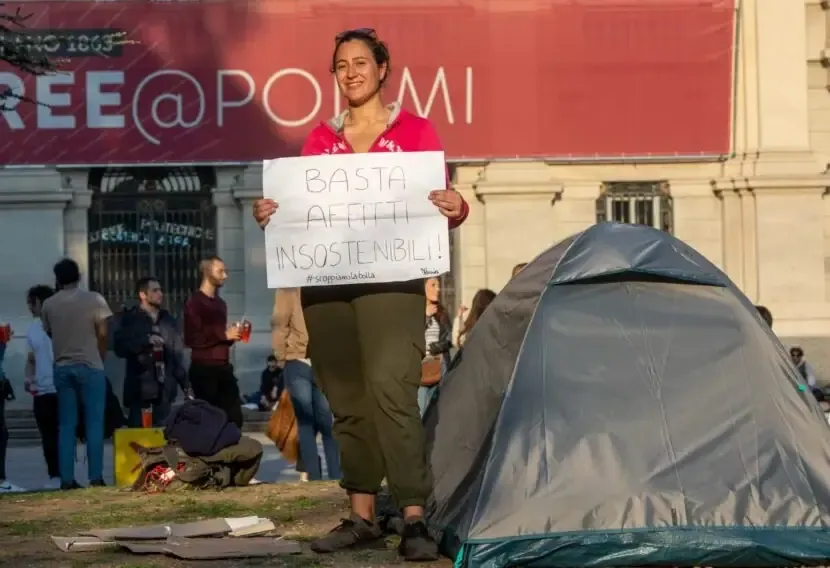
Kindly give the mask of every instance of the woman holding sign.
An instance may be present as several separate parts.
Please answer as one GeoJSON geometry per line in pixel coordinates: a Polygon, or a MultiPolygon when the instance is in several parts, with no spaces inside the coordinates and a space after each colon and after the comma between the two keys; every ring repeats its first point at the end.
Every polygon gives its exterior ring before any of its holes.
{"type": "MultiPolygon", "coordinates": [[[[328,535],[311,544],[314,551],[323,553],[381,543],[382,532],[375,519],[375,497],[385,476],[406,521],[399,550],[406,560],[421,561],[438,559],[437,545],[428,534],[424,520],[424,508],[432,483],[425,450],[425,438],[417,401],[425,343],[424,328],[424,283],[420,280],[403,282],[306,287],[301,294],[309,336],[310,356],[321,386],[335,415],[334,431],[341,448],[342,485],[350,495],[352,515],[328,535]]],[[[306,141],[301,154],[440,151],[442,146],[430,121],[403,110],[398,104],[384,105],[380,92],[390,73],[390,56],[386,44],[379,40],[373,29],[348,30],[337,35],[330,69],[350,107],[340,115],[314,128],[306,141]]],[[[460,225],[468,215],[468,206],[460,194],[446,187],[431,192],[429,199],[448,220],[451,229],[460,225]]],[[[256,200],[252,214],[263,228],[279,205],[272,200],[256,200]]]]}

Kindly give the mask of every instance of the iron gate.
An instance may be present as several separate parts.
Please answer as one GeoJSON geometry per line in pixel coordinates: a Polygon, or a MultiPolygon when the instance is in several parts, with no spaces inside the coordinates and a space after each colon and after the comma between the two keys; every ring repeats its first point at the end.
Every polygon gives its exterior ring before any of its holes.
{"type": "Polygon", "coordinates": [[[105,296],[114,312],[136,301],[135,284],[139,278],[150,276],[158,278],[164,290],[166,308],[178,315],[185,300],[199,286],[199,260],[216,253],[216,218],[211,193],[216,184],[215,170],[210,167],[138,167],[121,169],[103,168],[90,170],[88,186],[94,192],[88,220],[89,287],[105,296]]]}

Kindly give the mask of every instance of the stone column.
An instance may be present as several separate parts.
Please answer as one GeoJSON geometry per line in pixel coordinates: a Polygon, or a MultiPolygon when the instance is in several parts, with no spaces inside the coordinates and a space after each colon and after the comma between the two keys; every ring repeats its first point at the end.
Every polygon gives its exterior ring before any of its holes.
{"type": "Polygon", "coordinates": [[[739,189],[729,182],[725,182],[713,186],[716,197],[720,199],[720,214],[722,221],[722,230],[721,234],[722,244],[722,261],[721,268],[739,288],[744,289],[744,249],[743,212],[739,189]]]}
{"type": "Polygon", "coordinates": [[[757,70],[759,131],[759,148],[763,151],[809,151],[809,130],[807,85],[806,18],[804,2],[788,0],[750,0],[743,3],[749,11],[755,3],[755,21],[757,25],[757,70]]]}
{"type": "Polygon", "coordinates": [[[817,174],[824,166],[810,148],[808,105],[807,33],[805,3],[788,0],[742,0],[740,13],[741,17],[737,58],[735,104],[735,134],[733,145],[737,157],[731,164],[739,169],[741,177],[764,176],[780,176],[796,174],[817,174]]]}
{"type": "Polygon", "coordinates": [[[482,180],[475,184],[476,194],[484,204],[487,286],[497,292],[510,280],[513,267],[520,262],[528,262],[556,242],[554,206],[563,187],[552,179],[552,169],[539,161],[489,164],[482,180]]]}
{"type": "Polygon", "coordinates": [[[693,247],[720,268],[724,267],[723,253],[724,248],[721,204],[714,192],[710,181],[705,179],[699,180],[671,180],[670,187],[673,210],[673,234],[693,247]]]}
{"type": "Polygon", "coordinates": [[[222,295],[228,305],[229,317],[232,321],[245,315],[245,253],[242,239],[241,216],[239,205],[233,194],[234,189],[240,184],[244,168],[230,167],[218,167],[217,172],[217,186],[213,191],[213,203],[216,208],[216,254],[225,262],[228,272],[228,279],[222,291],[222,295]]]}
{"type": "Polygon", "coordinates": [[[760,287],[759,262],[759,242],[757,200],[755,192],[749,187],[740,192],[740,200],[742,224],[741,228],[743,245],[742,250],[743,275],[742,290],[753,302],[758,303],[762,300],[760,287]]]}
{"type": "Polygon", "coordinates": [[[264,233],[256,224],[252,216],[252,206],[254,201],[262,196],[262,165],[252,165],[240,172],[239,177],[231,191],[231,195],[236,213],[234,228],[238,245],[238,256],[242,273],[240,278],[241,288],[239,315],[246,317],[252,324],[253,330],[249,344],[238,344],[234,349],[234,364],[244,392],[251,391],[258,387],[259,374],[265,365],[266,358],[271,352],[270,318],[273,306],[273,291],[267,288],[264,233]]]}
{"type": "Polygon", "coordinates": [[[481,288],[487,287],[485,233],[485,217],[484,204],[476,194],[475,183],[483,174],[484,168],[480,166],[461,166],[456,169],[456,179],[453,187],[462,195],[469,206],[469,215],[463,225],[454,231],[454,256],[452,260],[452,266],[457,304],[469,306],[476,291],[481,288]]]}
{"type": "MultiPolygon", "coordinates": [[[[53,264],[66,254],[64,232],[64,210],[73,198],[72,192],[62,190],[60,177],[56,170],[49,168],[0,170],[0,323],[9,323],[16,334],[7,348],[3,369],[12,382],[16,391],[22,393],[22,379],[26,355],[25,332],[31,320],[25,300],[27,288],[39,284],[53,285],[54,280],[52,270],[53,264]]],[[[19,394],[17,401],[9,407],[29,405],[26,397],[19,394]]]]}
{"type": "Polygon", "coordinates": [[[824,188],[818,187],[810,180],[801,186],[796,179],[774,181],[770,180],[765,186],[753,186],[757,219],[757,270],[759,278],[759,301],[785,309],[795,316],[796,312],[812,313],[806,317],[811,317],[825,305],[825,285],[824,252],[818,244],[823,242],[824,235],[822,195],[824,188]]]}
{"type": "Polygon", "coordinates": [[[92,203],[93,192],[88,189],[88,169],[60,170],[62,187],[65,191],[70,193],[72,197],[64,213],[64,225],[65,255],[77,262],[81,270],[82,278],[82,286],[89,287],[89,261],[88,228],[89,210],[92,203]]]}
{"type": "Polygon", "coordinates": [[[564,181],[562,187],[561,193],[554,205],[554,242],[558,242],[579,232],[583,231],[596,223],[597,219],[596,202],[600,195],[602,183],[599,178],[582,180],[564,181]]]}
{"type": "Polygon", "coordinates": [[[260,165],[247,167],[243,177],[243,182],[234,191],[234,197],[239,204],[241,232],[245,255],[245,312],[258,329],[264,330],[270,327],[270,318],[273,305],[273,291],[267,288],[267,277],[264,232],[256,223],[252,215],[254,201],[262,197],[262,169],[260,165]]]}

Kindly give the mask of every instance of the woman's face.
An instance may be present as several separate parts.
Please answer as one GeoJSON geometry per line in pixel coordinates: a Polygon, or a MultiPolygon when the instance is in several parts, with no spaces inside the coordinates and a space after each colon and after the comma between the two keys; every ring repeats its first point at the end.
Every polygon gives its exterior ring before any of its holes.
{"type": "Polygon", "coordinates": [[[385,71],[385,65],[377,65],[369,46],[361,40],[351,40],[341,44],[337,50],[335,61],[335,74],[338,86],[342,95],[353,105],[364,102],[373,96],[377,91],[385,71]]]}
{"type": "Polygon", "coordinates": [[[430,278],[425,281],[425,291],[426,297],[428,301],[434,303],[438,303],[440,298],[440,283],[439,279],[435,278],[430,278]]]}

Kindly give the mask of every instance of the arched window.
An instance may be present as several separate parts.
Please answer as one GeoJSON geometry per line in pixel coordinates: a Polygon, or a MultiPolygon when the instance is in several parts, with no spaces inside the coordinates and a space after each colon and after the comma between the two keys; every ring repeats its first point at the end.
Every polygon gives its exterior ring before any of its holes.
{"type": "Polygon", "coordinates": [[[177,315],[186,297],[198,286],[198,266],[201,259],[216,253],[216,222],[211,193],[216,184],[215,170],[211,167],[133,167],[129,168],[95,168],[89,171],[88,186],[94,193],[88,221],[89,273],[90,287],[105,296],[114,311],[136,300],[134,285],[139,278],[150,276],[158,278],[164,290],[166,308],[177,315]]]}

